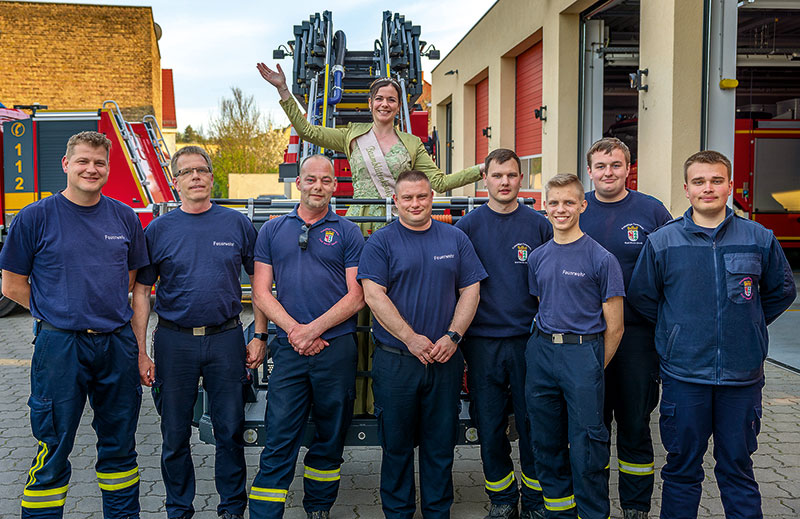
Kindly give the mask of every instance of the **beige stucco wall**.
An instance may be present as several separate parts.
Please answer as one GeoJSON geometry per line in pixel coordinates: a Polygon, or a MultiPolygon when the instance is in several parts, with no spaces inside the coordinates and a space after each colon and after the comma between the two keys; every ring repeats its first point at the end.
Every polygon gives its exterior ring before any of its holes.
{"type": "MultiPolygon", "coordinates": [[[[432,72],[433,123],[439,131],[441,142],[445,142],[445,106],[452,101],[453,115],[453,172],[472,165],[475,158],[475,104],[474,83],[485,77],[489,77],[489,125],[493,128],[488,150],[514,146],[515,57],[541,40],[543,49],[543,82],[542,104],[547,107],[547,119],[542,126],[542,171],[544,182],[557,173],[577,173],[583,150],[578,150],[578,126],[580,13],[595,3],[590,0],[499,0],[432,72]],[[457,74],[445,75],[449,70],[458,70],[457,74]]],[[[695,0],[641,0],[641,51],[640,68],[649,68],[648,91],[639,94],[639,189],[660,198],[674,215],[680,214],[688,205],[683,192],[682,165],[684,159],[700,147],[703,3],[695,0]]],[[[456,194],[472,193],[471,187],[456,190],[456,194]]]]}
{"type": "MultiPolygon", "coordinates": [[[[577,163],[574,147],[578,120],[577,93],[579,45],[579,13],[592,4],[592,0],[499,0],[432,72],[432,87],[433,123],[440,132],[440,139],[445,142],[445,104],[453,102],[453,172],[472,165],[475,160],[475,100],[474,85],[484,77],[489,77],[489,126],[493,129],[489,143],[489,151],[500,147],[514,148],[515,57],[540,41],[543,41],[543,104],[548,106],[547,120],[543,125],[543,166],[546,179],[558,172],[575,172],[577,163]],[[574,142],[571,151],[560,150],[558,142],[570,138],[574,142]],[[444,75],[448,71],[458,69],[458,74],[444,75]],[[547,153],[552,149],[558,153],[547,153]]],[[[472,193],[472,187],[455,190],[456,194],[472,193]]]]}
{"type": "MultiPolygon", "coordinates": [[[[229,197],[236,199],[257,198],[258,196],[281,195],[285,195],[285,184],[279,181],[277,173],[268,173],[264,174],[229,174],[229,197]]],[[[299,192],[294,183],[291,183],[292,188],[291,199],[299,199],[299,192]]]]}
{"type": "Polygon", "coordinates": [[[642,0],[641,5],[640,22],[641,26],[640,69],[649,69],[645,82],[649,90],[640,92],[639,99],[638,153],[639,189],[660,199],[675,217],[679,215],[689,207],[683,188],[683,161],[699,149],[701,128],[702,72],[702,32],[703,4],[694,0],[642,0]]]}

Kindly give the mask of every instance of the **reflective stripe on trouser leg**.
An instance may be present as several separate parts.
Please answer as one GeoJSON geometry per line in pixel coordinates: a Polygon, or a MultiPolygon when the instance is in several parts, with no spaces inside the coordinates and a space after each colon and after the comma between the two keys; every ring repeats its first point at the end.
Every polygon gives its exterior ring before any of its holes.
{"type": "Polygon", "coordinates": [[[253,500],[285,503],[288,492],[288,490],[279,489],[261,488],[253,486],[250,491],[249,499],[253,500]]]}
{"type": "Polygon", "coordinates": [[[512,471],[504,478],[498,481],[492,482],[485,480],[485,486],[488,491],[497,492],[504,490],[510,486],[515,480],[514,472],[512,471]]]}
{"type": "Polygon", "coordinates": [[[524,473],[521,473],[523,483],[527,487],[538,492],[542,492],[542,488],[540,483],[538,480],[527,477],[524,473]]]}
{"type": "Polygon", "coordinates": [[[331,482],[340,480],[340,469],[328,470],[320,470],[304,465],[304,477],[315,481],[324,482],[331,482]]]}
{"type": "Polygon", "coordinates": [[[654,462],[639,464],[626,462],[622,460],[618,460],[620,472],[636,476],[648,476],[654,474],[654,462]]]}
{"type": "Polygon", "coordinates": [[[24,489],[21,507],[26,508],[35,509],[55,507],[63,507],[65,503],[69,484],[62,487],[52,489],[34,490],[24,489]]]}
{"type": "Polygon", "coordinates": [[[115,491],[127,488],[139,482],[140,478],[137,466],[130,470],[122,472],[110,473],[103,473],[97,472],[98,484],[101,490],[110,491],[115,491]]]}
{"type": "Polygon", "coordinates": [[[544,498],[545,508],[550,511],[563,511],[571,509],[576,507],[575,496],[571,495],[563,498],[549,498],[545,495],[544,498]]]}

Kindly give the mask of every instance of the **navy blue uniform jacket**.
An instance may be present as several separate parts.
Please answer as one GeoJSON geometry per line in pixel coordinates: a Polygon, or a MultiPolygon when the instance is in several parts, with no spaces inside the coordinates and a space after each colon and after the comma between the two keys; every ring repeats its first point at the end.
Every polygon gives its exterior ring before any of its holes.
{"type": "Polygon", "coordinates": [[[656,323],[656,348],[664,371],[675,379],[693,383],[727,385],[746,385],[759,381],[763,375],[763,365],[768,349],[767,326],[791,305],[797,293],[791,269],[779,244],[771,232],[755,222],[736,216],[728,209],[725,220],[711,233],[693,223],[691,207],[683,216],[666,224],[650,236],[638,259],[628,293],[628,300],[640,314],[656,323]]]}

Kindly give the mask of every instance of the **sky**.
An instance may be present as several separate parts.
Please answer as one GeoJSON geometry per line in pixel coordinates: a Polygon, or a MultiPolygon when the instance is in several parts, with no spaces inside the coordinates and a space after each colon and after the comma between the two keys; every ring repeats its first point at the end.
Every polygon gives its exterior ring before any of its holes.
{"type": "MultiPolygon", "coordinates": [[[[495,0],[412,0],[399,4],[369,0],[308,1],[298,2],[282,0],[200,0],[196,1],[176,0],[82,0],[77,3],[152,6],[155,22],[161,26],[163,34],[159,42],[162,68],[173,68],[178,128],[182,131],[187,126],[208,128],[208,123],[216,114],[220,99],[230,96],[231,87],[240,87],[246,95],[254,95],[259,109],[277,125],[289,124],[279,105],[277,91],[260,77],[255,66],[260,60],[273,67],[272,50],[293,39],[293,26],[309,19],[312,14],[331,10],[334,29],[346,32],[348,48],[354,50],[371,50],[375,39],[379,38],[383,10],[402,13],[406,19],[421,27],[421,39],[440,49],[442,59],[493,4],[495,0]]],[[[438,62],[422,58],[422,66],[426,80],[438,62]]],[[[291,56],[279,62],[284,70],[291,74],[291,56]]]]}

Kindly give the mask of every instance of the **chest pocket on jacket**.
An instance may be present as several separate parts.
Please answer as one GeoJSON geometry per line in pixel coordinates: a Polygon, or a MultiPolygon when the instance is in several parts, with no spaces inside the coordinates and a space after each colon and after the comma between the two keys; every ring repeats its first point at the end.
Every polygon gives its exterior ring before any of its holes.
{"type": "Polygon", "coordinates": [[[758,284],[761,274],[761,255],[757,253],[733,253],[724,255],[726,274],[727,293],[730,300],[738,304],[744,304],[754,300],[758,289],[758,284]]]}

